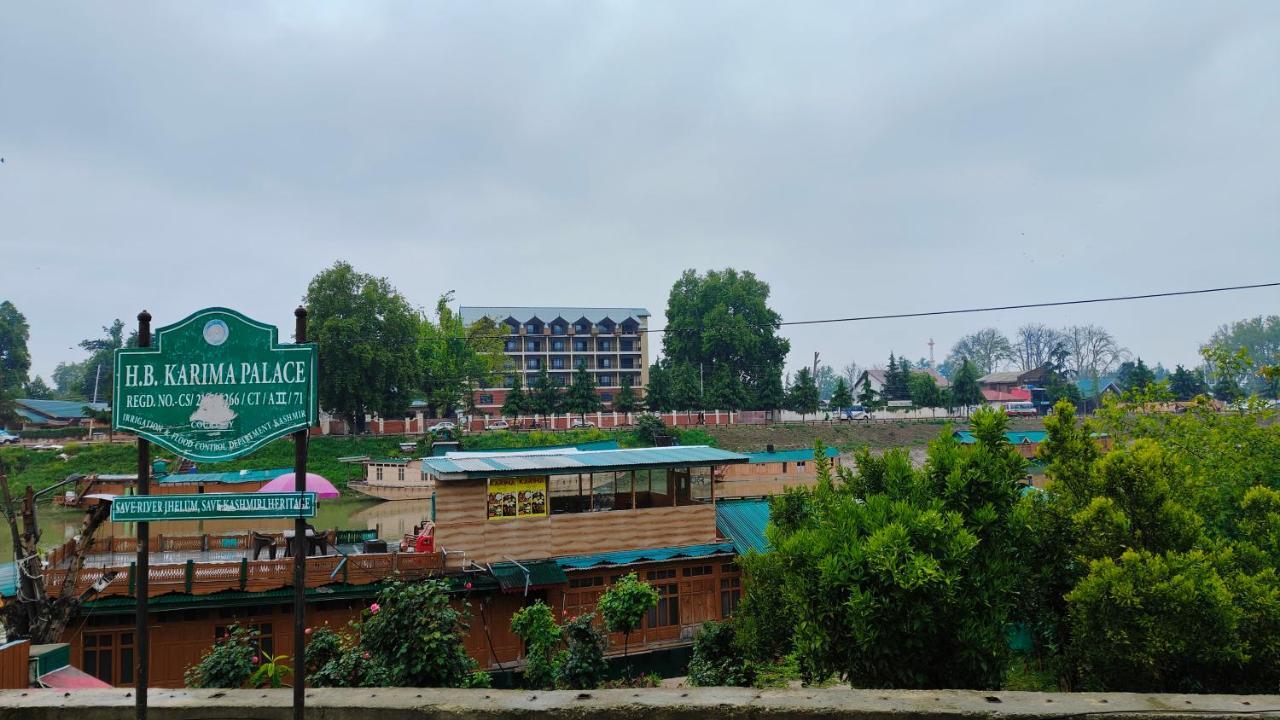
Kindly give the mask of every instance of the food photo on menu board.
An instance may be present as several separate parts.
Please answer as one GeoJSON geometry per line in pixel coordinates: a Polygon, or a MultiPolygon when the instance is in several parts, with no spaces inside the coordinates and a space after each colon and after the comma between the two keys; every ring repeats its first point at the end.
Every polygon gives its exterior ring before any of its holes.
{"type": "Polygon", "coordinates": [[[545,479],[514,478],[512,479],[490,479],[488,488],[487,517],[492,520],[522,517],[547,516],[546,483],[545,479]]]}

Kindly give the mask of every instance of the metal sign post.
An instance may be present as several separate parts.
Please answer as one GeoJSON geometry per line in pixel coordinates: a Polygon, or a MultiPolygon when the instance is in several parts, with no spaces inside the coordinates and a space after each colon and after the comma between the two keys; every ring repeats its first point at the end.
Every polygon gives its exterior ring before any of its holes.
{"type": "Polygon", "coordinates": [[[305,518],[315,516],[315,493],[306,492],[307,441],[309,429],[317,422],[317,347],[305,343],[306,310],[297,308],[295,344],[277,344],[277,329],[225,308],[208,308],[157,330],[153,347],[149,312],[138,314],[138,347],[115,350],[112,413],[112,429],[133,431],[138,436],[138,478],[135,497],[120,497],[113,504],[112,521],[137,523],[136,598],[135,708],[137,720],[146,720],[149,660],[148,606],[149,578],[149,521],[163,519],[294,517],[294,719],[304,718],[305,682],[305,579],[308,548],[305,518]],[[292,433],[295,440],[295,493],[176,495],[150,497],[150,447],[152,443],[194,461],[224,461],[247,455],[270,441],[292,433]]]}

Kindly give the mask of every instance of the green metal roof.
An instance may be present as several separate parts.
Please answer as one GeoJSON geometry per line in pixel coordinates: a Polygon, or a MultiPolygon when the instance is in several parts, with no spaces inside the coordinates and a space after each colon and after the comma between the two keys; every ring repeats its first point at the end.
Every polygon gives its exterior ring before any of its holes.
{"type": "Polygon", "coordinates": [[[556,558],[554,562],[567,569],[576,570],[588,569],[599,566],[617,566],[648,562],[657,562],[680,558],[698,558],[721,554],[733,554],[734,546],[728,543],[716,543],[691,546],[670,547],[608,552],[586,555],[556,558]]]}
{"type": "Polygon", "coordinates": [[[229,484],[268,481],[285,474],[294,472],[292,468],[279,468],[277,469],[253,470],[244,470],[231,472],[209,473],[183,473],[166,475],[158,478],[160,483],[216,483],[229,484]]]}
{"type": "MultiPolygon", "coordinates": [[[[748,463],[753,464],[758,464],[776,462],[799,462],[810,461],[814,459],[814,449],[802,449],[800,450],[783,450],[771,452],[766,451],[747,453],[748,463]]],[[[825,450],[825,457],[832,458],[839,456],[839,450],[828,446],[825,450]]]]}
{"type": "Polygon", "coordinates": [[[487,449],[471,449],[451,450],[451,452],[480,453],[509,454],[517,454],[530,451],[542,451],[562,449],[573,449],[581,452],[620,449],[620,445],[616,439],[605,439],[574,444],[543,445],[520,447],[507,447],[487,449]]]}
{"type": "Polygon", "coordinates": [[[764,552],[770,549],[764,532],[770,518],[770,501],[766,499],[744,499],[742,500],[722,500],[716,503],[716,519],[718,531],[725,537],[730,539],[735,550],[741,555],[751,551],[764,552]]]}
{"type": "Polygon", "coordinates": [[[566,583],[568,579],[561,567],[554,560],[540,560],[542,561],[508,562],[491,564],[490,569],[502,591],[510,593],[566,583]]]}
{"type": "Polygon", "coordinates": [[[95,410],[102,411],[110,410],[110,406],[106,403],[94,403],[83,401],[50,400],[38,399],[16,399],[15,403],[20,411],[25,408],[38,415],[45,417],[39,419],[70,420],[85,418],[84,408],[87,406],[95,410]]]}
{"type": "Polygon", "coordinates": [[[571,474],[586,471],[590,472],[655,467],[675,467],[718,464],[746,463],[747,456],[706,446],[677,446],[648,448],[541,454],[514,454],[455,458],[431,457],[423,459],[423,472],[445,480],[476,478],[510,475],[571,474]]]}
{"type": "MultiPolygon", "coordinates": [[[[1046,437],[1046,432],[1042,431],[1021,431],[1017,432],[1006,432],[1005,437],[1008,442],[1012,444],[1037,444],[1043,442],[1046,437]]],[[[971,431],[956,431],[952,434],[963,444],[974,444],[978,441],[971,431]]]]}

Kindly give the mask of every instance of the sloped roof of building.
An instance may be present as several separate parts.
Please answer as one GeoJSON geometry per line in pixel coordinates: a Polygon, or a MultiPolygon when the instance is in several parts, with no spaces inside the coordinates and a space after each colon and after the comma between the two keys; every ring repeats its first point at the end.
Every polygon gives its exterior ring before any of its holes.
{"type": "Polygon", "coordinates": [[[1015,370],[1016,371],[1001,371],[988,373],[978,379],[979,384],[1002,384],[1019,382],[1023,372],[1015,370]]]}
{"type": "Polygon", "coordinates": [[[492,455],[466,458],[430,457],[423,459],[423,472],[442,480],[451,480],[503,476],[571,474],[581,472],[599,472],[650,467],[677,467],[748,462],[747,456],[706,446],[676,446],[580,452],[568,449],[558,453],[492,455]]]}
{"type": "MultiPolygon", "coordinates": [[[[814,451],[811,449],[766,451],[747,453],[748,464],[758,464],[776,462],[802,462],[814,459],[814,451]]],[[[825,450],[825,457],[832,458],[839,456],[839,450],[828,446],[825,450]]]]}
{"type": "Polygon", "coordinates": [[[107,403],[103,402],[94,403],[83,401],[51,400],[39,399],[15,399],[18,412],[36,421],[43,419],[59,421],[82,419],[87,417],[83,409],[87,406],[96,411],[106,411],[111,408],[107,403]],[[25,414],[23,410],[30,411],[25,414]]]}
{"type": "MultiPolygon", "coordinates": [[[[873,380],[874,384],[883,386],[884,380],[885,369],[878,367],[865,369],[859,376],[852,390],[856,392],[857,388],[861,385],[863,374],[868,375],[873,380]]],[[[940,388],[950,387],[951,381],[936,370],[932,368],[918,368],[912,369],[911,373],[924,373],[930,375],[935,380],[935,384],[940,388]]]]}
{"type": "Polygon", "coordinates": [[[1077,379],[1075,383],[1079,391],[1084,398],[1091,398],[1098,394],[1108,392],[1120,393],[1122,391],[1114,376],[1104,376],[1099,379],[1097,386],[1099,389],[1095,391],[1094,381],[1090,378],[1077,379]]]}
{"type": "Polygon", "coordinates": [[[766,499],[743,499],[739,500],[721,500],[716,503],[716,518],[717,528],[721,535],[729,539],[738,554],[744,554],[750,551],[763,552],[768,549],[768,542],[765,536],[765,529],[770,519],[770,502],[766,499]]]}
{"type": "Polygon", "coordinates": [[[602,566],[615,566],[651,562],[657,562],[680,558],[698,558],[724,554],[734,554],[735,546],[729,543],[715,543],[699,545],[605,552],[587,555],[556,558],[555,562],[563,568],[579,570],[602,566]]]}
{"type": "MultiPolygon", "coordinates": [[[[1046,436],[1046,431],[1018,431],[1004,433],[1006,439],[1012,444],[1037,444],[1043,442],[1046,436]]],[[[969,431],[965,430],[953,432],[953,436],[963,444],[975,444],[977,441],[976,437],[969,431]]]]}
{"type": "Polygon", "coordinates": [[[461,306],[458,311],[464,323],[469,325],[485,317],[500,323],[510,317],[523,323],[535,317],[547,323],[559,316],[571,323],[584,317],[593,324],[598,323],[607,317],[617,322],[624,320],[629,317],[640,319],[650,317],[650,313],[647,309],[635,307],[572,307],[470,306],[461,306]]]}

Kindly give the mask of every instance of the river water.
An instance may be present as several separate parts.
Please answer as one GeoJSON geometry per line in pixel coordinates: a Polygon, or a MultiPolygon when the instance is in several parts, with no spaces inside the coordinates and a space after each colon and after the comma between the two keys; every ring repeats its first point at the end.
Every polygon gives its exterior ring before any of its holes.
{"type": "MultiPolygon", "coordinates": [[[[401,537],[430,516],[429,500],[382,501],[370,498],[345,496],[335,499],[318,501],[317,516],[308,520],[317,529],[377,529],[380,537],[398,542],[401,537]]],[[[183,521],[179,522],[152,522],[150,532],[153,539],[160,535],[185,535],[256,530],[268,532],[292,528],[291,520],[242,520],[183,521]]],[[[39,504],[37,519],[42,530],[41,545],[45,548],[54,547],[75,536],[81,528],[84,512],[56,507],[47,501],[39,504]]],[[[13,560],[13,546],[11,534],[0,515],[0,565],[13,560]]],[[[106,523],[98,529],[97,537],[118,536],[132,536],[136,530],[132,523],[106,523]]]]}

